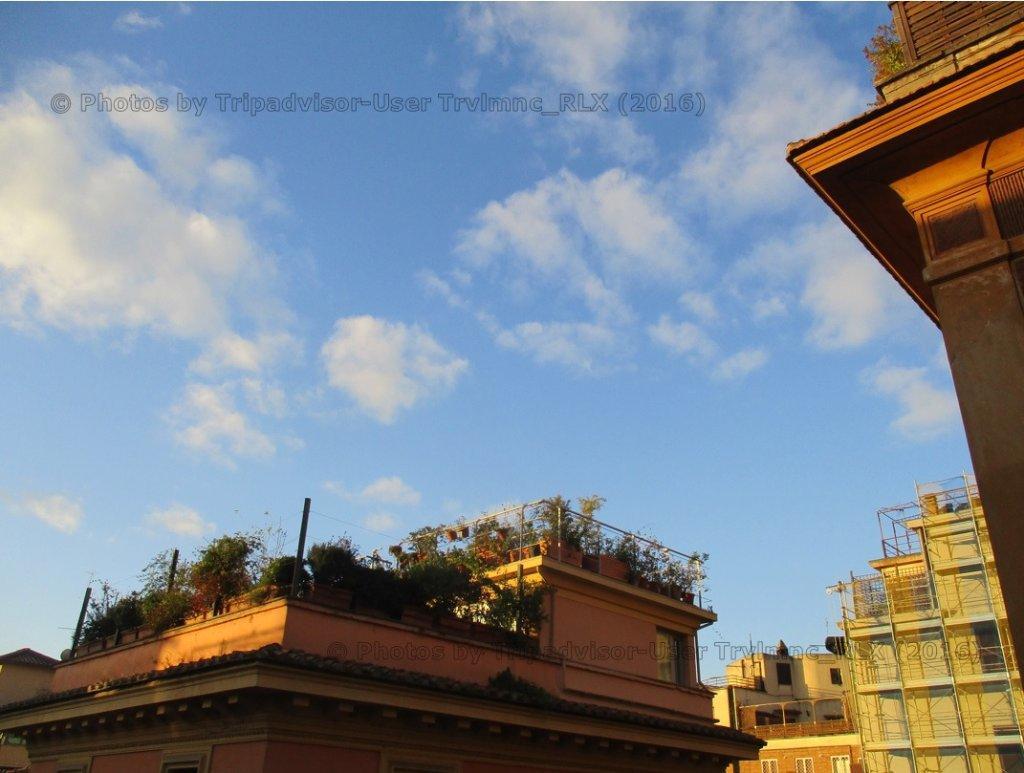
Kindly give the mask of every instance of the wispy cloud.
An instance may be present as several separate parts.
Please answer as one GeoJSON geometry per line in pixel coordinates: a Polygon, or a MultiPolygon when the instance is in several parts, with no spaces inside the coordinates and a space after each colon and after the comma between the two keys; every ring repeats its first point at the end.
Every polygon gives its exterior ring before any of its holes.
{"type": "Polygon", "coordinates": [[[84,512],[81,503],[62,494],[49,494],[37,496],[26,496],[20,503],[18,509],[28,515],[65,534],[71,534],[77,531],[84,518],[84,512]]]}
{"type": "Polygon", "coordinates": [[[720,361],[713,370],[713,376],[720,380],[738,380],[761,368],[768,362],[769,356],[767,351],[761,348],[754,349],[744,349],[720,361]]]}
{"type": "Polygon", "coordinates": [[[114,21],[113,28],[117,31],[132,34],[163,27],[163,23],[160,17],[155,15],[146,15],[137,10],[133,9],[119,15],[114,21]]]}
{"type": "Polygon", "coordinates": [[[926,368],[899,366],[883,360],[871,368],[865,370],[861,377],[871,390],[880,395],[894,399],[901,406],[901,413],[892,423],[893,429],[906,438],[913,441],[927,441],[948,433],[956,427],[960,415],[957,401],[953,389],[937,387],[930,378],[926,368]]]}
{"type": "Polygon", "coordinates": [[[408,484],[398,476],[384,476],[375,480],[361,489],[356,491],[351,490],[339,481],[328,481],[324,483],[324,488],[328,491],[351,501],[391,505],[412,506],[419,504],[421,500],[421,493],[408,484]]]}
{"type": "Polygon", "coordinates": [[[275,455],[276,447],[271,438],[251,424],[251,420],[237,406],[230,385],[215,385],[194,383],[188,385],[182,398],[171,410],[168,417],[174,430],[174,436],[178,443],[192,451],[232,469],[236,467],[238,458],[266,458],[275,455]]]}

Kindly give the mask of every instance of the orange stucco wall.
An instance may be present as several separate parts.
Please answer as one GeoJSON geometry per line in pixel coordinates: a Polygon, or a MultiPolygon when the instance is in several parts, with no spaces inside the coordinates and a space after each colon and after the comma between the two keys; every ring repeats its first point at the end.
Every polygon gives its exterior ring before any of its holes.
{"type": "MultiPolygon", "coordinates": [[[[328,657],[366,662],[483,684],[504,669],[561,697],[620,706],[625,700],[635,709],[645,704],[658,713],[670,712],[712,721],[711,699],[704,693],[657,681],[657,664],[653,652],[659,620],[631,611],[624,601],[612,605],[573,591],[559,595],[540,639],[544,657],[528,656],[449,633],[282,599],[190,625],[61,664],[54,674],[53,689],[59,691],[100,683],[123,676],[163,669],[186,662],[272,644],[328,657]]],[[[693,624],[682,614],[673,629],[684,632],[693,624]]]]}

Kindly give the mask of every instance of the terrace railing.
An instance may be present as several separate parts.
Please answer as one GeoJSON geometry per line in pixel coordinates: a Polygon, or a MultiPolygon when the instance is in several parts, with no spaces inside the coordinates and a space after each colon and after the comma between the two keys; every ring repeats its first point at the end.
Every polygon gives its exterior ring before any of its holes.
{"type": "Polygon", "coordinates": [[[705,589],[704,554],[680,552],[644,535],[626,530],[600,520],[592,514],[571,509],[563,500],[555,498],[508,506],[471,520],[461,519],[451,524],[420,530],[389,549],[400,563],[454,550],[470,551],[496,566],[542,555],[692,603],[701,604],[705,589]]]}

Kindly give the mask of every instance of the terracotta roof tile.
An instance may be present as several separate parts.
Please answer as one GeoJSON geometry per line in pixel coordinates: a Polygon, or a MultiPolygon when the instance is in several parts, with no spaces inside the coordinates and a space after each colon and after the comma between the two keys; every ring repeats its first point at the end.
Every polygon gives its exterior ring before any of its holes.
{"type": "Polygon", "coordinates": [[[34,666],[55,667],[60,661],[28,648],[23,648],[0,656],[0,665],[14,664],[34,666]]]}

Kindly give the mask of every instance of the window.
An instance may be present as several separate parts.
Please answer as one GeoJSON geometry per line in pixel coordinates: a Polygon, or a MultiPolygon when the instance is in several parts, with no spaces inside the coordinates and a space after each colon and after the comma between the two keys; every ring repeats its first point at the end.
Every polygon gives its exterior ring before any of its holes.
{"type": "Polygon", "coordinates": [[[663,681],[681,685],[689,684],[689,650],[688,643],[689,637],[683,634],[659,629],[657,633],[656,652],[658,667],[658,678],[663,681]]]}
{"type": "Polygon", "coordinates": [[[760,761],[761,769],[761,773],[779,773],[778,759],[764,759],[760,761]]]}
{"type": "Polygon", "coordinates": [[[168,755],[164,757],[161,769],[161,773],[204,773],[205,769],[205,756],[201,753],[186,753],[180,754],[168,755]]]}
{"type": "Polygon", "coordinates": [[[851,773],[850,756],[847,755],[831,756],[831,773],[851,773]]]}
{"type": "Polygon", "coordinates": [[[786,662],[776,663],[776,671],[777,681],[779,685],[792,685],[791,663],[786,662]]]}
{"type": "Polygon", "coordinates": [[[796,773],[813,773],[813,758],[809,757],[805,757],[801,758],[796,758],[795,763],[797,764],[795,769],[796,773]]]}
{"type": "Polygon", "coordinates": [[[837,668],[830,668],[830,673],[831,683],[834,685],[842,685],[843,683],[841,669],[837,668]]]}
{"type": "Polygon", "coordinates": [[[974,623],[970,626],[976,643],[978,661],[982,673],[988,673],[997,672],[1005,669],[1000,642],[999,633],[995,623],[991,621],[974,623]]]}

